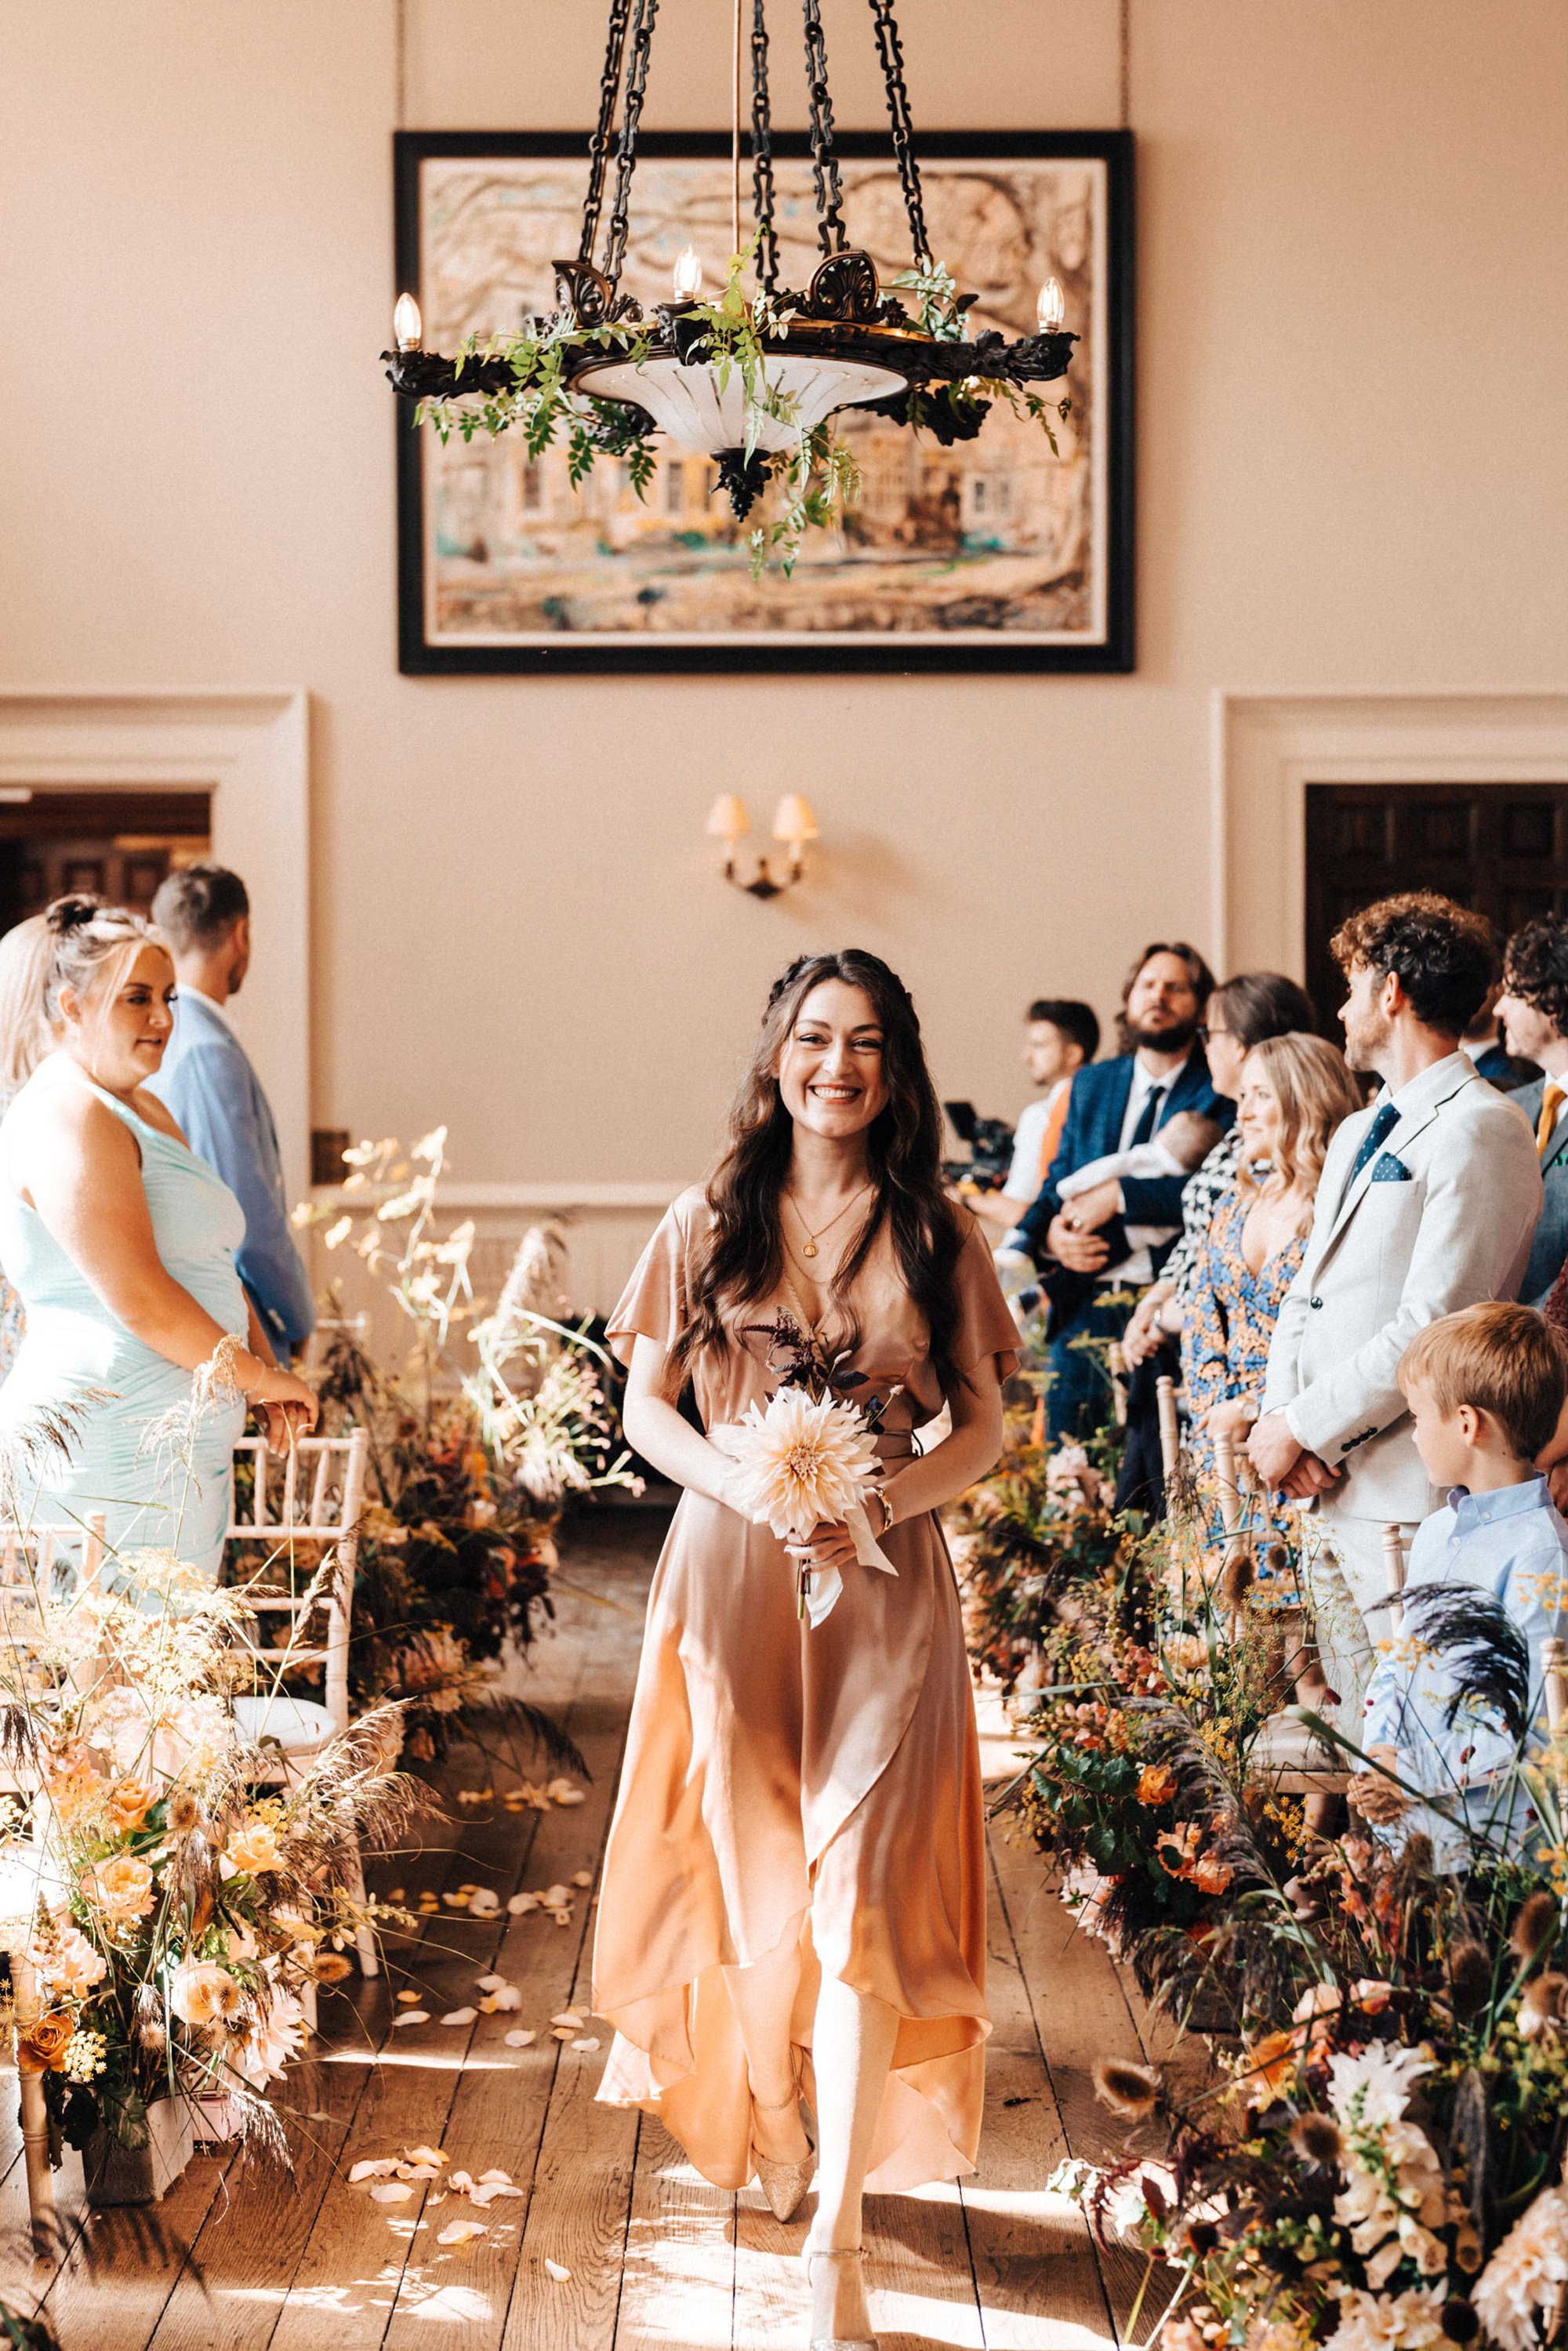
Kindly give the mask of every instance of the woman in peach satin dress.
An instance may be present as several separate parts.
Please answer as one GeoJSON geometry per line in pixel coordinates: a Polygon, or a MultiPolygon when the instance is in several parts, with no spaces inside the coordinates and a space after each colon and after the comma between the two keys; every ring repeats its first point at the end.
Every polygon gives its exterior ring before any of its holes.
{"type": "Polygon", "coordinates": [[[608,1846],[595,1950],[595,2006],[617,2029],[600,2097],[654,2112],[716,2185],[740,2189],[757,2176],[779,2218],[789,2218],[816,2169],[819,2201],[808,2244],[815,2346],[872,2341],[859,2256],[862,2190],[899,2191],[973,2169],[983,2092],[985,1870],[978,1749],[956,1585],[935,1511],[988,1471],[1000,1452],[1000,1382],[1013,1366],[1015,1332],[977,1226],[942,1192],[939,1115],[910,998],[878,958],[854,951],[800,958],[776,986],[716,1175],[674,1202],[610,1322],[611,1343],[630,1369],[624,1426],[636,1449],[685,1489],[653,1583],[626,1759],[608,1846]],[[877,1416],[886,1477],[867,1514],[894,1576],[861,1565],[843,1526],[819,1526],[807,1544],[787,1548],[737,1510],[734,1465],[674,1408],[683,1375],[692,1378],[705,1432],[736,1421],[778,1385],[758,1326],[784,1315],[866,1378],[846,1393],[877,1416]],[[839,1569],[841,1595],[815,1629],[797,1613],[797,1568],[839,1569]],[[947,1404],[952,1431],[922,1456],[912,1435],[947,1404]],[[815,2162],[800,2116],[803,2097],[818,2122],[815,2162]]]}

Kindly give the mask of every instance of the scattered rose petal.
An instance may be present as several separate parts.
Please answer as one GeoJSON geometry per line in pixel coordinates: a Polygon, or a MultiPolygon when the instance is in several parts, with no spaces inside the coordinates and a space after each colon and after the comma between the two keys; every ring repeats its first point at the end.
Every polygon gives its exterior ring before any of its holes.
{"type": "Polygon", "coordinates": [[[348,2177],[351,2184],[372,2179],[388,2178],[396,2169],[396,2158],[365,2158],[355,2162],[350,2168],[348,2177]]]}
{"type": "Polygon", "coordinates": [[[481,2187],[498,2183],[508,2185],[512,2184],[512,2176],[505,2168],[494,2168],[481,2174],[478,2183],[481,2187]]]}
{"type": "Polygon", "coordinates": [[[493,2011],[509,2012],[518,2011],[522,2003],[522,1993],[517,1986],[506,1985],[489,1996],[489,2006],[493,2011]]]}
{"type": "Polygon", "coordinates": [[[553,2027],[551,2037],[559,2042],[563,2043],[570,2041],[573,2036],[574,2027],[553,2027]]]}
{"type": "Polygon", "coordinates": [[[563,1806],[580,1804],[585,1802],[585,1793],[566,1778],[559,1777],[548,1783],[545,1793],[558,1805],[563,1806]]]}
{"type": "Polygon", "coordinates": [[[538,1907],[538,1896],[532,1893],[519,1892],[510,1897],[505,1907],[511,1916],[521,1916],[538,1907]]]}
{"type": "Polygon", "coordinates": [[[458,2192],[467,2192],[474,2184],[470,2173],[465,2169],[459,2168],[451,2174],[449,2184],[452,2189],[458,2192]]]}
{"type": "Polygon", "coordinates": [[[504,2037],[506,2045],[516,2048],[523,2048],[533,2044],[538,2039],[538,2032],[532,2029],[514,2029],[507,2032],[504,2037]]]}
{"type": "Polygon", "coordinates": [[[440,2021],[444,2026],[454,2027],[464,2026],[475,2021],[477,2011],[473,2005],[465,2005],[444,2013],[440,2021]]]}
{"type": "Polygon", "coordinates": [[[486,2233],[486,2225],[481,2221],[455,2220],[444,2226],[438,2233],[436,2242],[443,2245],[461,2243],[486,2233]]]}
{"type": "Polygon", "coordinates": [[[412,2199],[415,2191],[412,2187],[400,2182],[392,2181],[373,2185],[369,2192],[372,2199],[384,2203],[402,2203],[412,2199]]]}
{"type": "Polygon", "coordinates": [[[563,1884],[556,1883],[538,1897],[543,1907],[552,1909],[570,1904],[572,1891],[563,1884]]]}
{"type": "Polygon", "coordinates": [[[444,2166],[448,2159],[444,2151],[426,2145],[422,2144],[404,2149],[406,2159],[412,2162],[444,2166]]]}
{"type": "Polygon", "coordinates": [[[444,1891],[440,1898],[444,1904],[454,1908],[467,1908],[472,1897],[468,1892],[459,1891],[444,1891]]]}
{"type": "Polygon", "coordinates": [[[440,2175],[438,2167],[428,2164],[400,2164],[397,2168],[397,2178],[409,2181],[416,2181],[438,2179],[440,2175]]]}
{"type": "Polygon", "coordinates": [[[567,1928],[572,1923],[572,1915],[570,1909],[562,1907],[552,1910],[549,1915],[557,1928],[567,1928]]]}
{"type": "Polygon", "coordinates": [[[486,2210],[492,2202],[499,2199],[522,2199],[524,2194],[522,2189],[509,2183],[497,2182],[488,2185],[479,2184],[472,2190],[470,2200],[476,2209],[486,2210]]]}
{"type": "Polygon", "coordinates": [[[552,2025],[564,2026],[580,2029],[586,2020],[583,2013],[570,2006],[553,2014],[549,2020],[552,2025]]]}
{"type": "Polygon", "coordinates": [[[590,1888],[593,1882],[592,1874],[586,1869],[574,1874],[570,1883],[581,1890],[590,1888]]]}
{"type": "Polygon", "coordinates": [[[491,1995],[484,1995],[477,2003],[479,2013],[488,2015],[497,2011],[497,2000],[491,1995]]]}
{"type": "Polygon", "coordinates": [[[400,2005],[416,2005],[421,1996],[412,1989],[404,1989],[398,1991],[395,1999],[400,2005]]]}
{"type": "Polygon", "coordinates": [[[476,1980],[477,1990],[488,1993],[494,1993],[508,1984],[509,1979],[500,1974],[493,1972],[476,1980]]]}
{"type": "Polygon", "coordinates": [[[417,2008],[405,2010],[392,2020],[392,2029],[400,2029],[423,2024],[430,2021],[430,2012],[417,2008]]]}
{"type": "Polygon", "coordinates": [[[390,1902],[402,1903],[405,1897],[405,1889],[400,1886],[389,1890],[385,1898],[390,1902]]]}
{"type": "Polygon", "coordinates": [[[570,2045],[576,2052],[591,2053],[598,2050],[601,2044],[598,2037],[590,2036],[574,2039],[570,2045]]]}
{"type": "Polygon", "coordinates": [[[474,1917],[493,1917],[498,1915],[500,1910],[500,1898],[493,1889],[481,1888],[471,1896],[468,1907],[470,1915],[474,1917]]]}
{"type": "Polygon", "coordinates": [[[572,2274],[570,2269],[547,2257],[544,2261],[544,2265],[547,2274],[553,2282],[559,2283],[570,2282],[572,2274]]]}

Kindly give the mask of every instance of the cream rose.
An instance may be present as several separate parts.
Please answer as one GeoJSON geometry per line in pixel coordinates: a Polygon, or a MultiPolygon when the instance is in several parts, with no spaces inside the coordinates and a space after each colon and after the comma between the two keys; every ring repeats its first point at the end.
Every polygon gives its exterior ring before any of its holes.
{"type": "Polygon", "coordinates": [[[252,1818],[244,1823],[228,1839],[224,1859],[233,1869],[253,1876],[278,1869],[282,1862],[275,1824],[265,1819],[252,1818]]]}
{"type": "Polygon", "coordinates": [[[127,1925],[144,1917],[152,1907],[154,1897],[153,1874],[148,1863],[134,1855],[123,1855],[98,1863],[82,1875],[81,1888],[83,1895],[114,1926],[127,1925]]]}
{"type": "Polygon", "coordinates": [[[186,1962],[176,1970],[170,1984],[170,2002],[175,2015],[186,2024],[200,2026],[227,2019],[236,2013],[245,2000],[241,1986],[224,1969],[213,1962],[186,1962]]]}
{"type": "Polygon", "coordinates": [[[46,1984],[68,1996],[81,1996],[104,1979],[108,1971],[106,1959],[81,1930],[68,1922],[61,1927],[55,1941],[49,1947],[34,1949],[31,1957],[46,1984]]]}

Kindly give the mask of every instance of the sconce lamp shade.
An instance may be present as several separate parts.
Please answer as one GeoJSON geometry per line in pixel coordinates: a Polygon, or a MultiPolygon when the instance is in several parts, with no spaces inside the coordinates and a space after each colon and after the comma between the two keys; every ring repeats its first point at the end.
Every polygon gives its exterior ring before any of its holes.
{"type": "Polygon", "coordinates": [[[706,831],[708,836],[720,838],[733,844],[746,835],[750,828],[749,817],[743,799],[732,793],[721,793],[715,799],[706,822],[706,831]]]}
{"type": "Polygon", "coordinates": [[[772,834],[775,840],[798,847],[803,843],[819,838],[819,829],[810,805],[802,796],[790,792],[780,799],[773,820],[772,834]]]}

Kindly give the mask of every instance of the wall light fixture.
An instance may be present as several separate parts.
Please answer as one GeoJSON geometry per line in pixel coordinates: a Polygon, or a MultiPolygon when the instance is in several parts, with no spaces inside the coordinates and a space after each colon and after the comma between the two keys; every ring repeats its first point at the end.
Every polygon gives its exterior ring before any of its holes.
{"type": "Polygon", "coordinates": [[[766,857],[759,857],[755,878],[742,882],[737,872],[737,845],[750,831],[750,819],[744,801],[735,793],[719,793],[710,811],[706,829],[706,834],[726,842],[724,878],[759,899],[768,900],[802,879],[804,844],[821,838],[811,805],[800,793],[788,793],[779,799],[772,825],[772,838],[789,851],[789,870],[785,880],[774,880],[766,857]]]}

